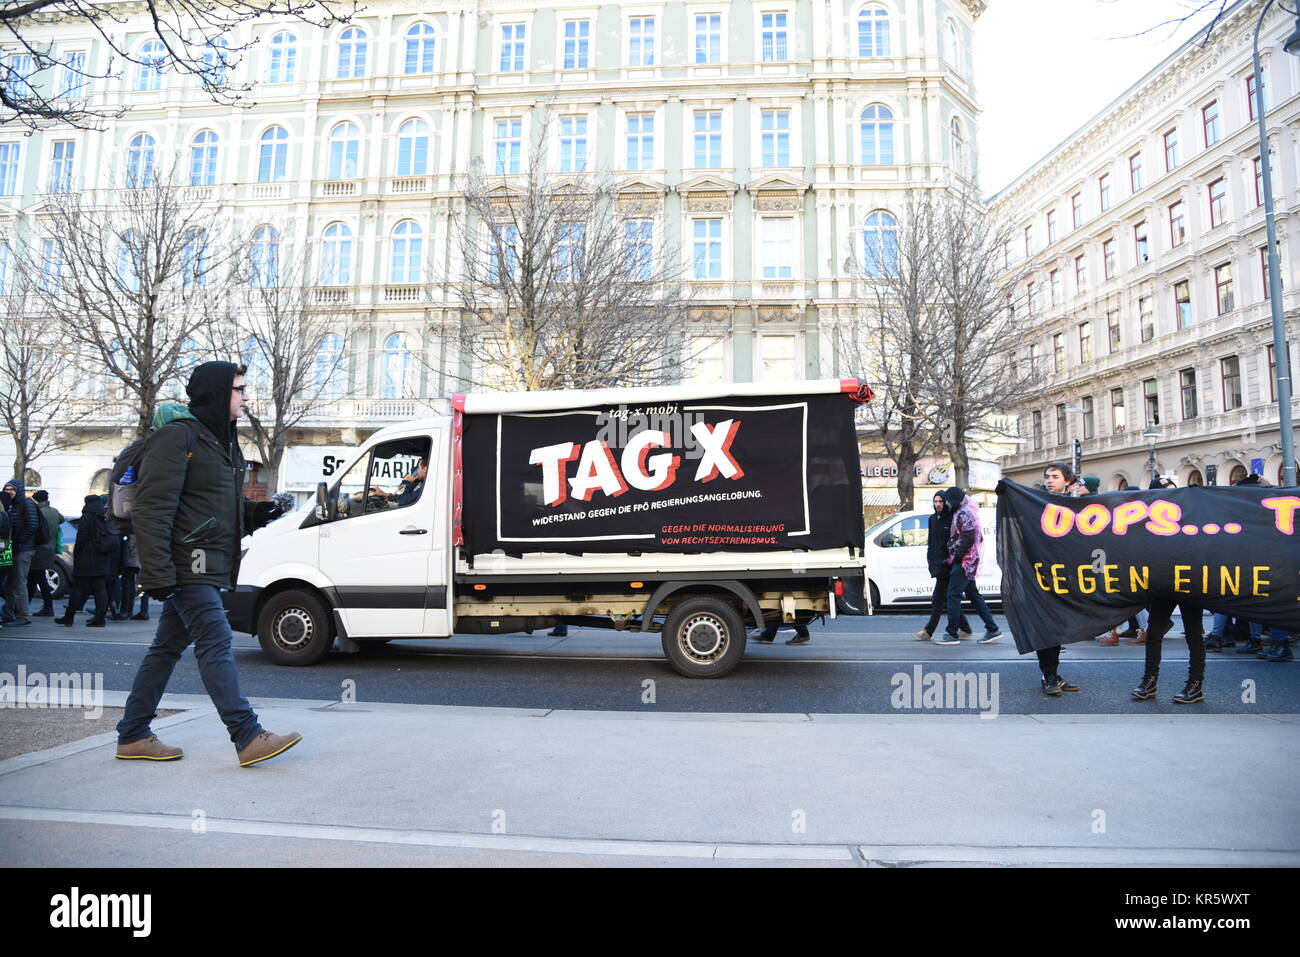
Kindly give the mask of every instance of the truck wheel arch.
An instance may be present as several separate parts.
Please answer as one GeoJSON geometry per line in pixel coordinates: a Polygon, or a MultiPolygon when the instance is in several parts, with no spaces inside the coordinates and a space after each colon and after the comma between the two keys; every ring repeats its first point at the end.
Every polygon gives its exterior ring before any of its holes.
{"type": "Polygon", "coordinates": [[[660,583],[646,604],[642,616],[643,630],[663,601],[675,593],[684,589],[698,589],[703,588],[716,592],[723,590],[730,592],[738,598],[753,617],[755,627],[763,627],[763,614],[751,589],[741,582],[734,580],[684,580],[660,583]]]}

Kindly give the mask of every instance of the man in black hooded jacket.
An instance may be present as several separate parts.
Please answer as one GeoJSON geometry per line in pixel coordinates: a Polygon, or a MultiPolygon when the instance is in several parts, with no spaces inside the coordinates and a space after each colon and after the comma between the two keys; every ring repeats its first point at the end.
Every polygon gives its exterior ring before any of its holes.
{"type": "Polygon", "coordinates": [[[13,554],[13,564],[6,597],[6,611],[12,619],[5,622],[5,626],[23,626],[30,625],[27,581],[37,546],[37,530],[40,519],[36,504],[26,496],[25,485],[21,479],[16,478],[3,485],[7,498],[6,507],[10,519],[13,554]]]}
{"type": "Polygon", "coordinates": [[[156,635],[136,675],[118,730],[117,757],[125,759],[172,760],[182,757],[181,749],[163,745],[149,728],[177,660],[192,641],[204,685],[226,726],[244,768],[278,755],[302,739],[296,732],[280,736],[264,730],[240,689],[232,650],[232,636],[219,590],[236,584],[242,536],[279,515],[277,505],[246,500],[242,494],[245,464],[237,443],[236,426],[245,406],[244,367],[225,362],[208,362],[196,367],[187,386],[190,404],[147,438],[140,466],[131,518],[140,562],[140,586],[163,606],[156,635]]]}

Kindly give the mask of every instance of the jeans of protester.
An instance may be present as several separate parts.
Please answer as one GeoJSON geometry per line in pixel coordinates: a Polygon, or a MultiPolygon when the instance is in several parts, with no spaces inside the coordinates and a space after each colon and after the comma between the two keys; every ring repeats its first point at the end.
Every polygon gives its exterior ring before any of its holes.
{"type": "Polygon", "coordinates": [[[948,615],[947,634],[956,637],[959,621],[962,615],[961,604],[963,596],[968,599],[988,630],[997,630],[997,625],[987,605],[978,591],[974,581],[966,577],[964,570],[959,563],[954,562],[950,574],[947,595],[947,609],[948,615]]]}
{"type": "MultiPolygon", "coordinates": [[[[1151,614],[1145,651],[1145,674],[1154,677],[1158,676],[1163,638],[1172,627],[1172,615],[1176,604],[1166,599],[1155,599],[1150,606],[1151,614]]],[[[1203,681],[1206,656],[1202,620],[1202,608],[1178,603],[1177,607],[1181,616],[1189,653],[1189,681],[1203,681]]]]}
{"type": "MultiPolygon", "coordinates": [[[[930,604],[931,610],[930,617],[924,629],[932,635],[937,627],[940,619],[946,612],[947,606],[947,593],[949,585],[950,576],[946,574],[936,578],[930,604]]],[[[970,631],[969,624],[963,611],[960,618],[960,628],[964,631],[970,631]]]]}
{"type": "Polygon", "coordinates": [[[17,619],[25,619],[29,617],[27,580],[31,567],[34,551],[13,552],[13,564],[7,590],[7,611],[17,619]]]}
{"type": "Polygon", "coordinates": [[[210,585],[186,585],[177,587],[173,597],[164,602],[155,638],[139,667],[117,731],[120,744],[128,744],[152,735],[150,725],[177,662],[186,648],[193,642],[200,673],[205,689],[219,713],[237,750],[242,750],[263,730],[249,703],[241,693],[232,648],[232,635],[218,588],[210,585]]]}
{"type": "Polygon", "coordinates": [[[29,603],[39,590],[42,597],[42,608],[52,608],[53,594],[45,569],[32,568],[29,572],[28,579],[28,597],[29,603]]]}
{"type": "Polygon", "coordinates": [[[104,619],[109,609],[107,598],[107,584],[105,576],[83,576],[74,580],[72,587],[68,606],[65,614],[70,618],[82,609],[88,598],[93,595],[95,599],[94,614],[96,619],[104,619]]]}
{"type": "MultiPolygon", "coordinates": [[[[1282,628],[1268,626],[1269,639],[1274,642],[1289,642],[1289,637],[1288,632],[1282,628]]],[[[1251,640],[1259,641],[1262,637],[1265,626],[1255,622],[1249,623],[1250,635],[1251,640]]]]}

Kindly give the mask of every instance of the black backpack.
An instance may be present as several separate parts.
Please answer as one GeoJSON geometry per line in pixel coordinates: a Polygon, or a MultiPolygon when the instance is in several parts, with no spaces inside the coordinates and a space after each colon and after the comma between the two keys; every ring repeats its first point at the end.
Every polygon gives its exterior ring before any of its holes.
{"type": "Polygon", "coordinates": [[[50,543],[52,536],[48,521],[40,506],[36,504],[35,508],[37,519],[35,527],[35,543],[38,548],[43,547],[50,543]]]}
{"type": "MultiPolygon", "coordinates": [[[[143,457],[144,448],[149,436],[130,442],[114,460],[109,479],[109,496],[108,515],[123,533],[130,535],[133,531],[131,514],[134,500],[135,484],[139,482],[140,464],[143,457]],[[121,479],[132,465],[136,468],[135,482],[123,486],[121,479]]],[[[185,431],[187,459],[192,458],[196,436],[192,427],[186,422],[178,420],[167,424],[180,426],[185,431]]]]}

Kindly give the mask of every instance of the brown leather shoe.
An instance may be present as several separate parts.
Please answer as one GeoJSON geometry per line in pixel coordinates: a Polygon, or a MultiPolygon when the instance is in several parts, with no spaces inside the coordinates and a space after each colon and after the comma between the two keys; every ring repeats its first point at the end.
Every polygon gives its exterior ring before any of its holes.
{"type": "Polygon", "coordinates": [[[267,731],[263,731],[248,745],[242,750],[238,752],[238,759],[241,767],[247,767],[273,757],[287,750],[297,744],[303,738],[298,732],[292,732],[286,735],[277,735],[267,731]]]}
{"type": "Polygon", "coordinates": [[[119,743],[115,756],[120,759],[142,759],[160,761],[176,760],[184,757],[181,749],[164,745],[154,734],[143,739],[124,745],[119,743]]]}

